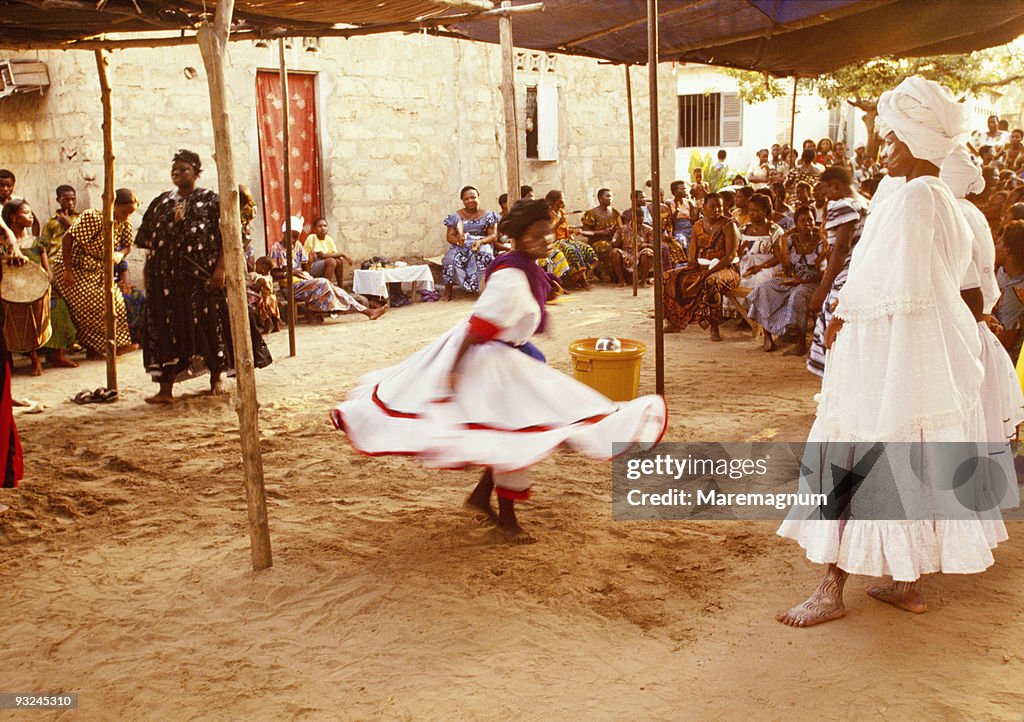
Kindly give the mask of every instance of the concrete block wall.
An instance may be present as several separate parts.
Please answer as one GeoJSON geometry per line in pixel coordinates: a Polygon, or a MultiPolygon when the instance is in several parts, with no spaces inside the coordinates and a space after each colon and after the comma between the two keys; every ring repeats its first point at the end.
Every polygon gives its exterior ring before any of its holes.
{"type": "MultiPolygon", "coordinates": [[[[466,184],[478,187],[485,208],[497,210],[497,196],[505,190],[500,54],[497,46],[433,37],[384,35],[349,39],[322,39],[319,52],[307,52],[297,39],[286,53],[289,70],[316,73],[323,204],[333,235],[353,258],[439,255],[444,249],[442,218],[459,207],[458,190],[466,184]]],[[[198,152],[205,162],[201,185],[217,188],[205,68],[196,46],[174,48],[115,50],[111,60],[117,185],[135,188],[143,204],[136,225],[148,202],[171,187],[169,173],[172,155],[183,146],[198,152]]],[[[53,213],[54,188],[64,182],[76,186],[81,208],[100,204],[102,189],[102,141],[98,83],[93,53],[83,51],[12,52],[15,58],[38,58],[47,63],[52,84],[46,93],[0,99],[0,165],[18,174],[17,192],[31,201],[41,217],[53,213]]],[[[525,121],[525,86],[541,82],[559,85],[559,161],[544,162],[525,159],[525,141],[520,138],[521,178],[542,194],[552,188],[562,188],[570,211],[592,207],[598,187],[612,187],[620,207],[628,200],[629,152],[623,68],[580,58],[558,57],[542,81],[538,73],[517,73],[517,98],[521,129],[525,121]]],[[[277,70],[277,44],[264,48],[243,42],[231,44],[227,72],[238,178],[258,194],[261,188],[256,117],[255,77],[258,70],[277,70]]],[[[664,189],[675,174],[676,86],[670,66],[660,68],[661,149],[664,189]]],[[[649,135],[646,68],[633,69],[638,186],[649,178],[649,135]]],[[[259,219],[254,225],[260,251],[265,241],[259,219]]]]}

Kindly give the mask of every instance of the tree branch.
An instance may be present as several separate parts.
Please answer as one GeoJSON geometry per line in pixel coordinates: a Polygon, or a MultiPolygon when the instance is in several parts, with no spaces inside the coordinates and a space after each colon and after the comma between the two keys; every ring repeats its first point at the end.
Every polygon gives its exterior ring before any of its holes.
{"type": "Polygon", "coordinates": [[[971,89],[972,91],[983,88],[1001,87],[1010,84],[1023,80],[1024,80],[1024,74],[1017,74],[1004,79],[980,82],[972,84],[971,89]]]}

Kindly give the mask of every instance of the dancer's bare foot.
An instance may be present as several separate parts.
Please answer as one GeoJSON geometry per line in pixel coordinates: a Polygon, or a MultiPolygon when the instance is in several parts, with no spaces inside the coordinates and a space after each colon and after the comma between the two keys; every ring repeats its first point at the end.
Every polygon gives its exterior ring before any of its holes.
{"type": "Polygon", "coordinates": [[[30,355],[31,361],[31,376],[41,376],[43,372],[42,362],[37,352],[33,351],[30,355]]]}
{"type": "Polygon", "coordinates": [[[388,305],[384,305],[372,310],[368,309],[362,313],[368,318],[368,319],[372,321],[376,320],[382,316],[388,311],[389,307],[388,305]]]}
{"type": "Polygon", "coordinates": [[[710,331],[710,340],[713,342],[721,342],[722,338],[719,329],[717,325],[712,325],[710,331]]]}
{"type": "Polygon", "coordinates": [[[507,543],[519,545],[524,544],[531,544],[537,542],[536,538],[524,530],[519,524],[514,511],[514,500],[499,497],[499,512],[497,521],[496,530],[507,543]]]}
{"type": "Polygon", "coordinates": [[[506,543],[517,545],[523,545],[536,543],[537,539],[527,532],[517,523],[512,526],[504,526],[499,522],[495,528],[506,543]]]}
{"type": "Polygon", "coordinates": [[[763,350],[766,352],[774,352],[777,348],[773,338],[771,334],[765,332],[764,335],[763,350]]]}
{"type": "Polygon", "coordinates": [[[211,381],[210,392],[210,396],[219,396],[228,394],[228,391],[224,387],[223,383],[221,379],[218,378],[211,381]]]}
{"type": "Polygon", "coordinates": [[[877,600],[916,614],[927,612],[927,607],[917,582],[893,582],[889,584],[870,587],[866,590],[868,595],[877,600]]]}
{"type": "Polygon", "coordinates": [[[679,333],[683,330],[679,326],[669,323],[664,328],[664,333],[679,333]]]}
{"type": "Polygon", "coordinates": [[[846,613],[842,598],[845,581],[848,575],[834,565],[830,565],[825,577],[809,598],[800,604],[776,615],[776,620],[789,626],[800,627],[809,627],[843,617],[846,613]]]}
{"type": "Polygon", "coordinates": [[[480,480],[477,485],[464,502],[464,507],[474,512],[474,517],[479,524],[487,526],[496,525],[498,521],[498,515],[491,506],[490,499],[493,489],[493,475],[490,469],[486,468],[480,480]]]}
{"type": "Polygon", "coordinates": [[[453,295],[453,285],[446,285],[445,289],[444,300],[447,302],[451,302],[453,295]]]}

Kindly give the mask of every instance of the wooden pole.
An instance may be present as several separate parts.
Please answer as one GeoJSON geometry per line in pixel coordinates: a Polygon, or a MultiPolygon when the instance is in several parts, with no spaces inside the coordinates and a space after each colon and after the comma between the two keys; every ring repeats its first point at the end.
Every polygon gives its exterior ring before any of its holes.
{"type": "Polygon", "coordinates": [[[796,163],[796,159],[794,158],[795,150],[794,144],[797,97],[798,76],[793,76],[793,88],[791,106],[791,128],[789,136],[790,154],[790,167],[795,169],[796,163]]]}
{"type": "Polygon", "coordinates": [[[105,351],[106,363],[106,388],[117,390],[116,343],[114,306],[113,245],[113,209],[115,192],[114,167],[115,156],[113,151],[111,89],[109,71],[110,60],[108,51],[96,49],[95,54],[100,85],[103,120],[102,126],[104,150],[103,224],[102,228],[103,246],[103,283],[107,291],[104,295],[104,310],[106,345],[105,351]]]}
{"type": "Polygon", "coordinates": [[[238,184],[235,178],[228,94],[224,74],[224,61],[235,0],[221,0],[217,4],[213,27],[205,22],[198,31],[200,46],[208,78],[220,201],[220,227],[225,261],[227,292],[236,374],[236,409],[239,419],[243,477],[247,500],[252,564],[255,572],[273,566],[266,503],[258,416],[259,404],[257,395],[245,283],[245,261],[242,241],[238,184]]]}
{"type": "Polygon", "coordinates": [[[648,0],[648,60],[650,104],[650,120],[652,207],[654,243],[655,344],[656,382],[656,393],[664,395],[664,355],[662,251],[659,127],[658,96],[658,0],[648,0]]]}
{"type": "Polygon", "coordinates": [[[633,296],[638,296],[638,271],[639,267],[638,248],[638,210],[635,193],[636,185],[636,162],[634,116],[630,67],[627,63],[625,67],[630,155],[630,187],[629,194],[630,200],[632,248],[634,261],[633,284],[633,296]]]}
{"type": "Polygon", "coordinates": [[[289,97],[284,38],[279,40],[279,71],[282,101],[283,137],[283,175],[285,226],[285,246],[287,254],[287,274],[286,285],[288,313],[289,356],[296,357],[296,337],[295,333],[296,317],[293,276],[293,247],[291,223],[292,212],[291,201],[290,152],[290,130],[289,97]]]}
{"type": "MultiPolygon", "coordinates": [[[[515,63],[511,17],[506,13],[499,17],[499,29],[502,71],[501,92],[503,101],[505,140],[506,181],[508,197],[510,206],[520,198],[521,183],[519,169],[519,140],[515,94],[515,63]]],[[[509,10],[512,3],[506,0],[501,5],[502,10],[509,10]]]]}

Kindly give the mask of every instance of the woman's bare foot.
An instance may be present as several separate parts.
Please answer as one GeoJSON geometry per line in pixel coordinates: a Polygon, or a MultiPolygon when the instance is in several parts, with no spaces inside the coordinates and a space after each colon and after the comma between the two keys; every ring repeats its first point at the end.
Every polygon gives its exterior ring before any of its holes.
{"type": "Polygon", "coordinates": [[[808,627],[840,618],[846,615],[843,603],[843,588],[848,575],[833,564],[829,566],[825,577],[811,596],[802,603],[776,615],[776,620],[789,626],[800,627],[808,627]]]}
{"type": "Polygon", "coordinates": [[[764,332],[764,337],[763,350],[766,352],[771,352],[775,351],[777,347],[771,334],[764,332]]]}
{"type": "Polygon", "coordinates": [[[228,394],[228,391],[224,388],[223,381],[219,378],[211,380],[210,393],[211,396],[219,396],[228,394]]]}
{"type": "Polygon", "coordinates": [[[496,530],[507,543],[519,545],[524,544],[531,544],[536,542],[536,538],[531,535],[520,526],[515,515],[513,500],[499,497],[499,512],[497,521],[496,530]]]}
{"type": "Polygon", "coordinates": [[[447,302],[451,302],[453,295],[453,285],[446,285],[445,289],[444,300],[447,302]]]}
{"type": "Polygon", "coordinates": [[[713,342],[721,342],[722,338],[717,324],[713,324],[710,328],[710,340],[713,342]]]}
{"type": "Polygon", "coordinates": [[[167,383],[165,382],[161,382],[159,392],[153,396],[145,398],[145,403],[164,405],[172,404],[176,401],[173,396],[173,382],[167,383]]]}
{"type": "Polygon", "coordinates": [[[53,354],[50,359],[50,363],[53,367],[66,368],[75,368],[79,367],[79,363],[67,358],[63,350],[59,350],[53,354]]]}
{"type": "Polygon", "coordinates": [[[463,505],[474,513],[474,517],[479,524],[487,526],[496,525],[498,521],[498,516],[491,505],[490,498],[493,491],[493,475],[490,469],[486,468],[478,484],[466,499],[463,505]]]}
{"type": "Polygon", "coordinates": [[[384,305],[372,310],[368,309],[362,313],[368,318],[368,319],[372,321],[376,320],[382,316],[388,311],[389,307],[388,305],[384,305]]]}
{"type": "Polygon", "coordinates": [[[877,600],[916,614],[927,612],[927,607],[917,581],[913,582],[893,582],[889,584],[870,587],[866,590],[868,595],[877,600]]]}
{"type": "Polygon", "coordinates": [[[37,351],[33,351],[29,354],[32,366],[30,372],[32,376],[41,376],[43,372],[42,363],[37,351]]]}

